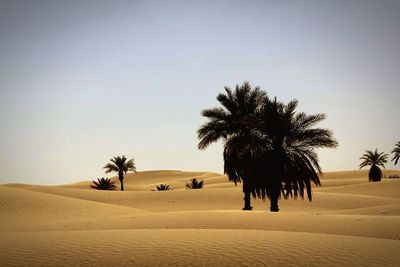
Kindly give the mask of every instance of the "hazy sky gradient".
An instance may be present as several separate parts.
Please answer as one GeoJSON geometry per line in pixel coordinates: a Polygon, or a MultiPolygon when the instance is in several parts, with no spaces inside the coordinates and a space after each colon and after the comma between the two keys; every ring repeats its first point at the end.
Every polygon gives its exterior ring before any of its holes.
{"type": "MultiPolygon", "coordinates": [[[[139,171],[153,169],[172,169],[222,172],[222,144],[215,144],[205,151],[198,151],[196,131],[203,121],[200,115],[202,109],[218,105],[215,97],[226,85],[233,86],[246,80],[285,101],[296,98],[300,101],[299,110],[311,113],[325,112],[328,118],[322,125],[333,130],[340,146],[335,150],[320,150],[320,159],[323,170],[357,169],[360,155],[366,150],[378,148],[388,153],[400,139],[399,109],[400,91],[400,1],[209,1],[89,1],[0,1],[0,183],[13,182],[57,184],[105,176],[102,168],[111,156],[123,154],[135,160],[139,171]]],[[[386,168],[395,168],[391,162],[386,168]]]]}

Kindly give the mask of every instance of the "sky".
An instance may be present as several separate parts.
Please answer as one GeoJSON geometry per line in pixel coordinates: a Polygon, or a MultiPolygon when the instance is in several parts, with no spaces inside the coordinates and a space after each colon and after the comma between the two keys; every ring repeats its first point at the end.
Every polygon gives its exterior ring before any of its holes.
{"type": "MultiPolygon", "coordinates": [[[[223,172],[222,142],[214,144],[204,151],[198,151],[196,131],[205,120],[200,115],[201,110],[219,105],[215,98],[227,86],[232,87],[246,80],[285,102],[295,98],[300,101],[298,110],[312,114],[325,112],[327,119],[319,126],[331,129],[339,143],[338,149],[319,149],[318,153],[323,171],[358,169],[359,159],[366,149],[376,149],[389,153],[400,139],[399,109],[400,89],[400,1],[354,1],[110,1],[44,1],[0,0],[0,183],[16,182],[36,184],[59,184],[108,176],[102,168],[112,156],[124,155],[135,160],[138,171],[167,169],[223,172]]],[[[385,168],[400,169],[389,162],[385,168]]]]}

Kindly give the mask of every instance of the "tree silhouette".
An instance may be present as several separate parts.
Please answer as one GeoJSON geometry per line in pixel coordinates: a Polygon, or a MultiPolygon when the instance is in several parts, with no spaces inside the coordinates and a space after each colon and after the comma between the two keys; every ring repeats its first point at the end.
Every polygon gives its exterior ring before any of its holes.
{"type": "Polygon", "coordinates": [[[262,180],[264,185],[265,191],[261,190],[255,193],[264,198],[264,193],[269,198],[271,203],[270,210],[275,212],[279,211],[278,200],[281,194],[286,198],[299,196],[304,198],[304,190],[306,190],[308,199],[312,201],[312,195],[311,182],[317,185],[321,184],[317,173],[321,173],[321,169],[315,149],[320,148],[333,148],[338,145],[337,141],[333,138],[333,133],[328,129],[313,127],[318,123],[325,119],[325,114],[308,115],[303,112],[296,113],[296,109],[298,105],[298,100],[293,100],[286,104],[280,102],[275,98],[272,100],[265,96],[264,104],[260,114],[261,120],[258,126],[261,137],[264,141],[264,145],[258,150],[257,161],[253,176],[258,180],[262,180]]]}
{"type": "Polygon", "coordinates": [[[384,168],[384,163],[387,163],[387,160],[388,154],[384,154],[384,152],[378,153],[377,148],[374,152],[366,149],[366,153],[359,159],[363,160],[360,165],[360,169],[366,166],[371,166],[370,170],[369,171],[369,181],[376,182],[381,181],[382,175],[383,177],[382,172],[380,168],[378,167],[380,166],[384,168]]]}
{"type": "Polygon", "coordinates": [[[218,95],[217,100],[221,103],[222,107],[203,110],[202,115],[209,120],[198,129],[199,149],[204,149],[212,143],[222,139],[224,143],[224,173],[228,175],[229,180],[235,183],[243,182],[244,202],[244,210],[251,210],[250,197],[270,198],[271,204],[270,211],[278,211],[278,200],[281,194],[286,198],[299,196],[304,197],[305,190],[310,201],[312,200],[311,183],[320,184],[318,173],[321,173],[316,148],[335,148],[338,144],[329,129],[315,128],[315,125],[325,119],[325,114],[308,115],[302,112],[296,114],[296,109],[298,104],[297,100],[292,100],[287,105],[275,99],[271,100],[266,93],[257,87],[253,89],[247,81],[242,86],[237,85],[234,91],[227,87],[225,89],[226,93],[218,95]]]}
{"type": "Polygon", "coordinates": [[[111,181],[111,179],[102,177],[103,178],[97,178],[97,181],[93,180],[92,181],[93,184],[89,186],[91,187],[91,188],[99,190],[116,190],[115,182],[111,181]]]}
{"type": "Polygon", "coordinates": [[[395,147],[392,151],[391,153],[395,154],[394,155],[393,159],[391,160],[395,162],[394,163],[395,166],[398,162],[400,158],[400,142],[398,142],[395,147]]]}
{"type": "Polygon", "coordinates": [[[126,160],[128,159],[124,156],[120,157],[118,156],[111,159],[110,158],[111,163],[106,164],[103,168],[106,169],[105,173],[116,172],[117,171],[121,186],[121,191],[124,191],[124,185],[123,181],[124,179],[124,175],[129,171],[131,171],[136,172],[136,168],[135,166],[134,159],[126,160]]]}
{"type": "MultiPolygon", "coordinates": [[[[237,85],[233,91],[230,87],[225,87],[225,93],[218,94],[217,99],[222,106],[203,110],[201,114],[209,120],[201,126],[197,132],[199,140],[198,148],[202,150],[206,148],[212,143],[222,140],[224,141],[224,172],[232,182],[237,183],[243,182],[244,202],[244,210],[251,210],[250,199],[250,194],[253,189],[251,183],[252,178],[245,175],[249,167],[242,162],[239,165],[238,163],[244,155],[250,153],[236,147],[236,141],[241,140],[247,140],[252,138],[255,119],[260,108],[266,92],[261,91],[258,87],[252,88],[249,82],[244,82],[241,86],[237,85]]],[[[243,148],[247,145],[243,144],[243,148]]]]}

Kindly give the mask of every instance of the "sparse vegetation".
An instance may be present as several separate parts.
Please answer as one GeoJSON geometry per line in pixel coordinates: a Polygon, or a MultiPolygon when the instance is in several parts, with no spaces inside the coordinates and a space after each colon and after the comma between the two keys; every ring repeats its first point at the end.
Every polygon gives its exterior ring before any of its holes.
{"type": "Polygon", "coordinates": [[[192,178],[194,179],[190,179],[190,182],[186,184],[187,189],[199,189],[203,188],[204,184],[203,180],[199,181],[199,180],[196,179],[198,178],[192,178]]]}
{"type": "Polygon", "coordinates": [[[108,178],[101,177],[103,178],[97,178],[97,182],[96,180],[92,180],[93,185],[90,185],[91,188],[99,190],[116,190],[117,186],[116,188],[115,182],[108,178]]]}
{"type": "Polygon", "coordinates": [[[387,161],[388,154],[383,153],[385,152],[378,153],[377,149],[374,151],[367,150],[366,153],[359,159],[363,160],[360,165],[360,169],[366,166],[371,166],[370,170],[369,171],[369,181],[376,182],[381,181],[381,180],[383,176],[381,169],[378,167],[380,166],[384,168],[384,164],[388,162],[387,161]]]}
{"type": "Polygon", "coordinates": [[[169,185],[165,184],[161,184],[157,186],[156,187],[157,191],[162,191],[171,190],[171,187],[169,185]]]}
{"type": "Polygon", "coordinates": [[[400,178],[400,175],[394,174],[395,175],[391,175],[387,176],[387,178],[392,179],[396,179],[400,178]]]}
{"type": "Polygon", "coordinates": [[[111,159],[110,158],[111,163],[106,164],[103,168],[106,169],[106,173],[115,172],[117,171],[121,186],[121,191],[124,191],[124,185],[123,181],[124,179],[124,175],[129,171],[131,171],[136,172],[136,168],[135,166],[134,159],[126,160],[128,159],[124,156],[120,157],[118,156],[111,159]]]}

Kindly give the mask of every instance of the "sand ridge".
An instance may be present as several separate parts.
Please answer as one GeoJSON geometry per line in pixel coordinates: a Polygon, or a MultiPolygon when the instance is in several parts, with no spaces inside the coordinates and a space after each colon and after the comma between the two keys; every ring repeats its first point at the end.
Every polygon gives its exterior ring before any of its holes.
{"type": "Polygon", "coordinates": [[[0,254],[4,255],[12,250],[18,257],[12,258],[6,258],[1,262],[7,266],[23,266],[29,258],[30,265],[39,266],[396,266],[400,260],[400,256],[398,252],[398,241],[380,239],[321,234],[250,230],[219,230],[215,229],[207,230],[200,229],[146,230],[135,230],[78,231],[66,232],[39,232],[4,234],[0,234],[1,239],[9,246],[0,246],[0,254]],[[27,239],[34,241],[29,249],[22,249],[27,239]]]}

